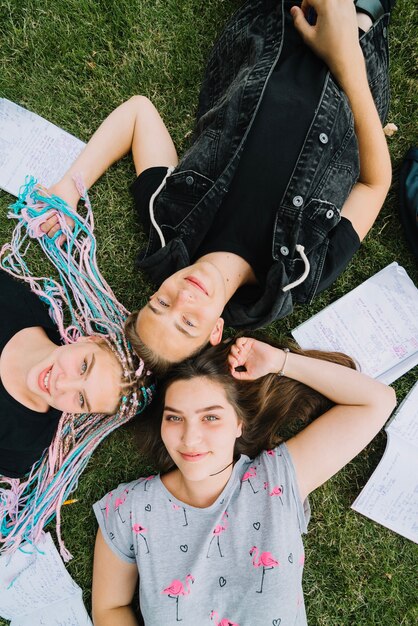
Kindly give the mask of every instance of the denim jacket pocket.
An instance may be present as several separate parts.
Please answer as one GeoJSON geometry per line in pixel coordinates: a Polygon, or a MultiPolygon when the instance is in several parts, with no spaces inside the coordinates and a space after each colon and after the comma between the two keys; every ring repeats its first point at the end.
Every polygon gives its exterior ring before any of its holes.
{"type": "Polygon", "coordinates": [[[208,178],[212,181],[217,177],[216,164],[217,166],[217,156],[221,130],[220,129],[206,128],[195,140],[191,147],[182,158],[176,171],[180,174],[188,170],[194,170],[195,173],[200,173],[201,176],[208,178]]]}
{"type": "Polygon", "coordinates": [[[192,169],[188,169],[176,172],[167,178],[165,187],[158,196],[155,203],[155,215],[157,222],[163,230],[167,229],[175,231],[190,212],[213,185],[213,181],[200,173],[192,169]]]}

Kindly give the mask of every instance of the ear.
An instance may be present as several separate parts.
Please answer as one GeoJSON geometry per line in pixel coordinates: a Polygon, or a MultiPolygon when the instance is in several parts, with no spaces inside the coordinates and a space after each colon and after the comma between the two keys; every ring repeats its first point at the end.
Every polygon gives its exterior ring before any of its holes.
{"type": "Polygon", "coordinates": [[[239,422],[237,428],[237,433],[236,438],[238,438],[242,436],[242,422],[239,422]]]}
{"type": "Polygon", "coordinates": [[[77,338],[76,343],[84,343],[89,342],[100,343],[103,341],[101,337],[96,335],[92,335],[88,336],[81,336],[77,338]]]}
{"type": "Polygon", "coordinates": [[[222,338],[222,334],[224,326],[224,322],[223,318],[219,317],[209,337],[209,341],[211,345],[217,345],[221,342],[222,338]]]}

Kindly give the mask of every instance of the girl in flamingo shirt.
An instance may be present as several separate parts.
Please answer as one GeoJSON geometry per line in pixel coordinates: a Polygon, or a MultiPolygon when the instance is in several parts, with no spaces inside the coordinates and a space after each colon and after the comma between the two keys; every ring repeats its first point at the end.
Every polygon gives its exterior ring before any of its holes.
{"type": "Polygon", "coordinates": [[[231,344],[212,347],[173,368],[161,383],[157,400],[140,424],[141,448],[161,472],[118,487],[93,506],[99,523],[95,553],[93,583],[93,615],[95,626],[132,626],[137,624],[131,605],[139,575],[140,606],[146,626],[192,625],[241,626],[282,626],[307,624],[302,589],[304,552],[301,535],[306,532],[310,514],[307,496],[357,455],[383,426],[396,402],[391,388],[356,371],[350,358],[341,354],[278,348],[264,341],[240,336],[231,344]],[[282,435],[291,427],[300,431],[283,443],[282,435]]]}

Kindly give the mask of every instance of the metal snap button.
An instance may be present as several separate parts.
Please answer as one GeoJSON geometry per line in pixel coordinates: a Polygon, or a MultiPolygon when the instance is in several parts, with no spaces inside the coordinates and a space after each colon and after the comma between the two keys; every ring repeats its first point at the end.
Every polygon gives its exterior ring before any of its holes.
{"type": "Polygon", "coordinates": [[[300,207],[303,203],[303,199],[300,195],[294,197],[292,202],[295,207],[300,207]]]}
{"type": "Polygon", "coordinates": [[[325,133],[320,133],[319,138],[320,142],[323,144],[327,144],[328,142],[328,135],[325,133]]]}
{"type": "Polygon", "coordinates": [[[329,209],[326,214],[326,218],[331,219],[334,215],[334,211],[331,209],[329,209]]]}
{"type": "Polygon", "coordinates": [[[280,249],[280,251],[283,256],[287,256],[289,253],[289,249],[285,246],[281,246],[280,249]]]}
{"type": "Polygon", "coordinates": [[[191,175],[187,176],[185,180],[187,185],[191,186],[192,184],[193,186],[194,180],[193,176],[189,176],[191,175]]]}

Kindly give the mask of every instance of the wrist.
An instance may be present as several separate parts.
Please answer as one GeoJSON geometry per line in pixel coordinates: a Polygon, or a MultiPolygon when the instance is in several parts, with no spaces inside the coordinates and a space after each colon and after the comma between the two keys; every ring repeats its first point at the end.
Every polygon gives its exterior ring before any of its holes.
{"type": "Polygon", "coordinates": [[[290,351],[289,348],[283,348],[285,349],[280,349],[281,357],[282,359],[280,368],[275,372],[278,377],[281,377],[285,375],[286,364],[287,362],[288,356],[290,351]]]}

